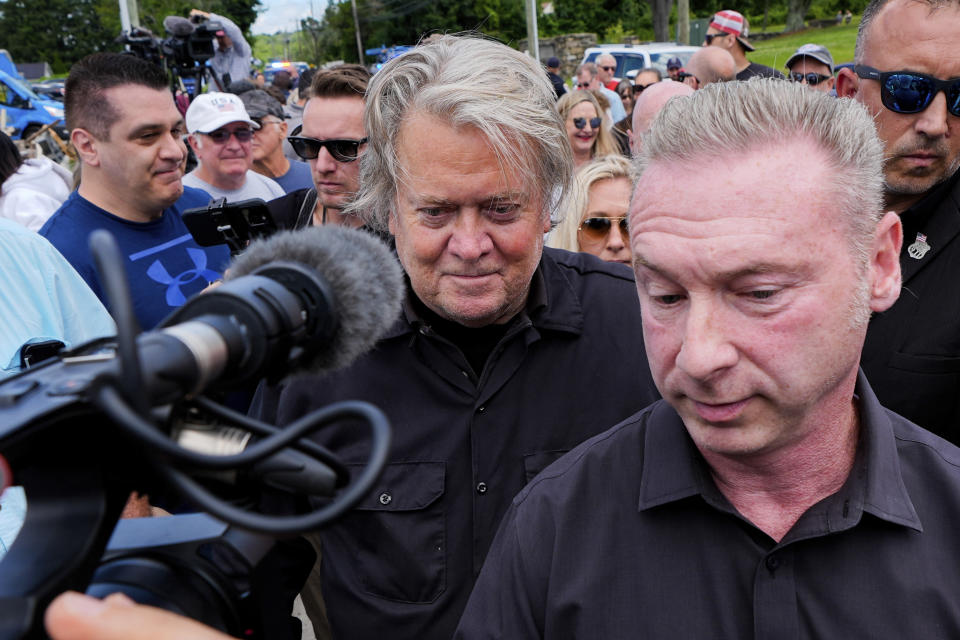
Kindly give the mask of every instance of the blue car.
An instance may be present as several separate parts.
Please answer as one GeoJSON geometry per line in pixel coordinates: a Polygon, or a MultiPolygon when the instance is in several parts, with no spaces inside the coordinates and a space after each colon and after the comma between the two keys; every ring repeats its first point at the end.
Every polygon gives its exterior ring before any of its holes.
{"type": "Polygon", "coordinates": [[[15,139],[28,137],[45,125],[60,121],[54,128],[58,135],[65,140],[69,137],[65,124],[63,103],[39,95],[24,81],[0,69],[0,109],[6,110],[6,126],[15,129],[11,137],[15,139]]]}

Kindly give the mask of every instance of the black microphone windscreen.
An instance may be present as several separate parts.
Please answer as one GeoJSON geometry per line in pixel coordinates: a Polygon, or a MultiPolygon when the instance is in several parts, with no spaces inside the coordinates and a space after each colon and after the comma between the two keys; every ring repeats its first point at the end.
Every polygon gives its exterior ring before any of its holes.
{"type": "Polygon", "coordinates": [[[195,30],[195,26],[186,18],[180,16],[170,15],[164,18],[163,23],[164,29],[170,34],[174,36],[182,37],[189,36],[195,30]]]}
{"type": "Polygon", "coordinates": [[[330,285],[341,324],[327,345],[306,362],[305,369],[309,372],[319,372],[344,367],[373,346],[393,324],[399,315],[405,288],[400,265],[391,251],[383,242],[366,232],[337,226],[325,226],[278,233],[266,239],[252,242],[242,255],[230,264],[226,280],[236,279],[272,262],[283,261],[299,263],[316,271],[330,285]]]}

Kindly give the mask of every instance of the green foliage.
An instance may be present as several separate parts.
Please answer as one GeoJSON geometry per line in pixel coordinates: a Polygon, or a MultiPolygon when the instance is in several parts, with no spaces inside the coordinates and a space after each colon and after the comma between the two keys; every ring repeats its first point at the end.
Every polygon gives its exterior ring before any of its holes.
{"type": "Polygon", "coordinates": [[[802,45],[812,42],[825,46],[829,49],[836,63],[852,61],[856,37],[856,33],[859,22],[859,16],[855,16],[850,25],[831,26],[823,28],[811,28],[774,38],[755,41],[756,51],[749,55],[750,60],[782,71],[787,58],[802,45]]]}

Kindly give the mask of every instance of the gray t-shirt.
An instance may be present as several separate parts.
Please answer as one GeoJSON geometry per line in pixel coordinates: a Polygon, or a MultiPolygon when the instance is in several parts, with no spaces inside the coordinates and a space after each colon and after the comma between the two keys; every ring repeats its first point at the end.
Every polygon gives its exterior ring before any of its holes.
{"type": "Polygon", "coordinates": [[[196,171],[192,171],[183,177],[182,181],[184,185],[200,189],[208,193],[212,199],[226,198],[227,202],[235,202],[254,198],[258,198],[267,201],[285,195],[284,189],[275,181],[251,170],[247,170],[245,183],[242,188],[234,190],[227,190],[221,189],[201,179],[196,175],[196,171]]]}

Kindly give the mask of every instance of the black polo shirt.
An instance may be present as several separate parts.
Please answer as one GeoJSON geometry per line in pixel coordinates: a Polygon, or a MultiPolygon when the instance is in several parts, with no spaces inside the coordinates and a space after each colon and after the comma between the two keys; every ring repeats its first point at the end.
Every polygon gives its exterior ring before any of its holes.
{"type": "Polygon", "coordinates": [[[881,407],[861,374],[857,384],[862,434],[852,472],[839,491],[807,510],[779,544],[741,517],[717,489],[707,467],[673,408],[662,401],[585,443],[543,472],[518,495],[502,524],[455,637],[462,639],[513,638],[718,638],[733,639],[960,638],[960,450],[881,407]]]}

